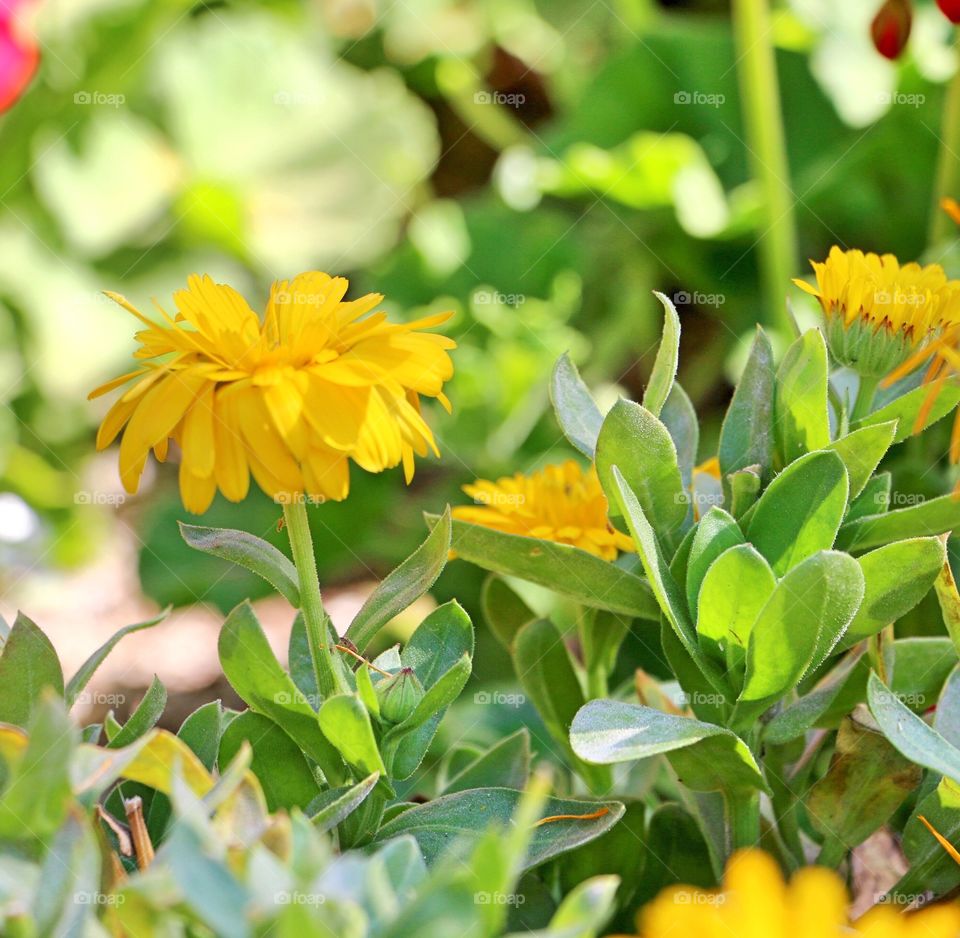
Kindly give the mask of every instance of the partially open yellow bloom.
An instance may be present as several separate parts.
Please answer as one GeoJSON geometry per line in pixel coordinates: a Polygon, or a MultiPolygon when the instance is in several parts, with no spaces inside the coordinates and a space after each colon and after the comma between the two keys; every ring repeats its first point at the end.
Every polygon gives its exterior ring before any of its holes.
{"type": "Polygon", "coordinates": [[[793,282],[819,300],[825,319],[827,341],[836,360],[870,377],[883,377],[915,354],[923,355],[932,340],[954,325],[960,324],[960,281],[949,280],[940,265],[900,264],[895,256],[887,254],[881,256],[856,250],[844,251],[834,245],[825,263],[812,262],[817,282],[815,287],[799,279],[793,282]]]}
{"type": "Polygon", "coordinates": [[[475,505],[454,507],[453,518],[512,534],[532,537],[572,545],[607,560],[615,560],[619,551],[634,551],[630,537],[616,530],[608,519],[608,504],[594,467],[584,471],[576,461],[570,460],[562,464],[549,466],[528,476],[520,473],[494,481],[481,480],[463,487],[464,491],[474,499],[475,505]]]}
{"type": "Polygon", "coordinates": [[[916,912],[904,912],[886,904],[876,906],[855,922],[850,922],[847,893],[843,881],[832,869],[813,866],[802,869],[786,884],[774,859],[760,850],[743,850],[729,860],[722,888],[716,891],[704,891],[681,886],[667,888],[641,911],[637,925],[641,938],[801,938],[840,938],[852,935],[873,938],[956,938],[960,933],[960,907],[953,903],[940,905],[916,912]]]}
{"type": "Polygon", "coordinates": [[[205,276],[190,276],[186,289],[174,293],[175,317],[158,306],[163,322],[153,322],[118,294],[106,294],[143,322],[136,358],[144,364],[91,392],[92,398],[135,380],[105,416],[96,440],[99,450],[109,446],[121,431],[120,475],[127,492],[136,492],[150,450],[163,462],[171,439],[180,446],[180,491],[186,509],[198,513],[207,510],[218,487],[229,500],[238,501],[247,495],[250,476],[273,498],[345,499],[349,488],[349,460],[374,473],[403,463],[408,482],[414,472],[414,457],[437,451],[433,435],[420,413],[420,396],[434,397],[450,409],[442,388],[454,371],[448,352],[456,344],[444,336],[422,331],[443,323],[451,314],[438,314],[409,323],[388,323],[385,312],[373,312],[383,297],[376,293],[346,302],[347,280],[315,271],[274,283],[262,320],[236,291],[205,276]]]}

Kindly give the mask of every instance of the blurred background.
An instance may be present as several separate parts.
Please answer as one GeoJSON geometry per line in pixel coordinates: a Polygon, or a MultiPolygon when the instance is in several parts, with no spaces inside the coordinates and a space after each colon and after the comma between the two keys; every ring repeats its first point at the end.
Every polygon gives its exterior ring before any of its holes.
{"type": "MultiPolygon", "coordinates": [[[[756,323],[783,323],[761,270],[769,232],[764,191],[752,174],[753,143],[744,122],[744,54],[735,47],[732,13],[723,0],[314,0],[310,2],[184,2],[180,0],[0,0],[0,60],[37,74],[0,119],[0,611],[9,620],[20,607],[52,635],[70,670],[114,629],[173,604],[172,620],[121,645],[90,706],[130,706],[155,670],[168,685],[178,713],[228,689],[217,685],[216,636],[222,613],[249,594],[282,651],[291,611],[256,578],[186,548],[174,522],[184,518],[173,465],[153,466],[138,497],[123,497],[113,453],[94,454],[95,427],[110,401],[86,401],[90,388],[128,368],[135,322],[99,292],[117,290],[145,310],[154,296],[163,304],[193,271],[233,284],[261,309],[272,280],[315,268],[350,276],[352,295],[379,290],[396,318],[453,308],[449,332],[458,340],[452,418],[431,407],[444,458],[422,462],[410,488],[397,470],[374,478],[354,470],[349,502],[312,511],[322,583],[335,620],[347,622],[371,586],[405,556],[426,534],[421,515],[460,500],[462,483],[535,467],[570,456],[548,408],[547,381],[555,358],[568,349],[601,399],[642,393],[663,318],[653,288],[675,298],[683,328],[680,380],[702,414],[701,458],[710,457],[744,345],[756,323]]],[[[934,188],[946,89],[956,69],[953,28],[931,2],[916,3],[910,47],[897,63],[879,56],[869,36],[879,0],[795,0],[773,4],[770,36],[776,52],[789,165],[793,238],[788,274],[801,275],[835,243],[916,258],[926,255],[936,217],[934,188]]],[[[897,488],[937,495],[949,485],[942,427],[900,448],[893,464],[897,488]]],[[[202,523],[244,528],[284,545],[276,506],[257,492],[237,506],[219,498],[202,523]]],[[[459,597],[479,625],[480,571],[455,561],[434,590],[435,601],[459,597]]],[[[476,681],[508,681],[506,659],[482,627],[476,681]]],[[[949,230],[932,257],[958,274],[949,230]]],[[[788,293],[806,316],[799,293],[783,278],[779,303],[788,293]]],[[[509,724],[526,718],[519,707],[496,718],[509,724]]]]}

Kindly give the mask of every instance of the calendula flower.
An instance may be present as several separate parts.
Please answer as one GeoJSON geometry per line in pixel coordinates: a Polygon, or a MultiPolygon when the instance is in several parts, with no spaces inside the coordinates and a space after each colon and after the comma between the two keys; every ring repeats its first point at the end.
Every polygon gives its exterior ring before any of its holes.
{"type": "Polygon", "coordinates": [[[918,352],[924,353],[932,339],[960,321],[960,282],[948,279],[941,265],[902,264],[891,254],[880,256],[855,250],[843,251],[835,245],[824,263],[811,262],[816,276],[815,287],[799,279],[793,282],[819,300],[825,319],[827,341],[835,360],[870,378],[881,378],[918,352]]]}
{"type": "Polygon", "coordinates": [[[960,932],[960,908],[953,903],[935,906],[918,912],[902,912],[890,905],[877,905],[855,922],[850,921],[848,898],[843,881],[833,870],[814,866],[801,869],[786,884],[775,861],[762,851],[750,849],[736,853],[729,861],[721,890],[710,892],[682,886],[668,888],[642,910],[637,922],[640,938],[677,938],[690,935],[700,938],[839,938],[856,935],[872,938],[955,938],[960,932]]]}
{"type": "Polygon", "coordinates": [[[342,500],[349,492],[349,460],[372,473],[403,464],[408,482],[414,473],[414,457],[437,451],[433,435],[420,413],[420,396],[436,398],[449,410],[442,388],[454,371],[448,352],[456,344],[446,337],[423,331],[443,323],[451,313],[436,314],[410,323],[390,323],[384,312],[373,312],[383,298],[379,293],[344,302],[348,281],[314,271],[273,284],[262,320],[236,291],[205,276],[190,276],[186,289],[174,293],[175,317],[158,307],[163,322],[151,321],[120,295],[106,294],[144,323],[135,356],[143,365],[93,391],[91,398],[135,381],[106,414],[97,436],[97,447],[103,450],[124,430],[120,448],[120,475],[127,492],[136,492],[149,451],[160,461],[166,460],[170,439],[180,445],[180,491],[186,509],[203,513],[219,488],[227,498],[236,502],[247,496],[250,474],[267,494],[279,500],[302,496],[318,500],[342,500]]]}
{"type": "Polygon", "coordinates": [[[453,509],[453,518],[512,534],[549,540],[574,546],[607,560],[615,560],[619,551],[634,551],[631,538],[615,529],[608,519],[608,505],[594,467],[583,471],[577,462],[569,460],[562,464],[549,466],[528,476],[520,473],[494,481],[480,480],[464,486],[463,491],[474,499],[475,506],[459,506],[453,509]]]}

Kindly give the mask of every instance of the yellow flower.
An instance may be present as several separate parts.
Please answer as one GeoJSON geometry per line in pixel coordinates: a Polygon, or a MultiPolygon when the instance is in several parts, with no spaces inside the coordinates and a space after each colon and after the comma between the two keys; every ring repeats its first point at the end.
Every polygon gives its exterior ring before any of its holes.
{"type": "Polygon", "coordinates": [[[814,866],[803,868],[786,884],[774,859],[759,850],[743,850],[729,860],[722,888],[712,892],[680,886],[667,888],[641,911],[638,922],[640,938],[680,938],[685,935],[700,938],[837,938],[854,935],[864,938],[955,938],[960,932],[960,907],[951,902],[908,914],[886,904],[876,906],[855,922],[850,921],[847,893],[843,881],[833,870],[814,866]]]}
{"type": "Polygon", "coordinates": [[[190,276],[186,289],[174,293],[175,317],[158,306],[163,322],[153,322],[118,294],[106,294],[144,323],[135,357],[144,364],[91,392],[91,399],[137,379],[109,410],[98,432],[97,448],[107,448],[123,428],[120,450],[120,475],[127,492],[135,493],[150,449],[160,462],[166,459],[170,439],[180,445],[180,491],[186,509],[198,513],[205,511],[219,488],[228,499],[239,502],[248,492],[250,474],[267,494],[279,500],[300,496],[321,500],[344,500],[349,490],[349,460],[373,473],[403,463],[408,482],[414,473],[414,456],[437,451],[433,436],[420,414],[420,396],[435,397],[449,410],[442,388],[454,371],[448,352],[456,343],[443,336],[423,331],[447,320],[449,312],[404,324],[388,323],[385,312],[372,312],[383,298],[377,293],[346,302],[347,280],[314,271],[274,283],[262,321],[236,291],[205,276],[190,276]]]}
{"type": "Polygon", "coordinates": [[[896,257],[889,254],[881,256],[856,250],[843,251],[834,245],[825,263],[812,262],[817,282],[815,287],[799,279],[793,282],[819,300],[825,319],[827,341],[836,360],[857,370],[862,375],[879,378],[890,372],[919,350],[922,355],[928,342],[952,325],[960,323],[960,281],[948,280],[942,266],[910,263],[901,266],[896,257]]]}
{"type": "Polygon", "coordinates": [[[572,545],[607,560],[615,560],[619,550],[634,551],[631,538],[615,529],[608,519],[608,505],[594,467],[583,471],[576,461],[570,460],[560,465],[554,465],[529,475],[519,473],[495,481],[479,480],[462,488],[476,502],[475,506],[460,506],[453,509],[452,516],[456,519],[517,535],[533,537],[572,545]]]}

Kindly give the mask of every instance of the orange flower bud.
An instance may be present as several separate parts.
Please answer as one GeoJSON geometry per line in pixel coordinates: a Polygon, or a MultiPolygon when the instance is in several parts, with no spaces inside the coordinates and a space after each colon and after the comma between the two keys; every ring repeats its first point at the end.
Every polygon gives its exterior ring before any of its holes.
{"type": "Polygon", "coordinates": [[[909,0],[885,0],[871,23],[871,35],[877,51],[886,58],[893,60],[899,57],[906,46],[910,33],[912,21],[912,11],[909,0]]]}

